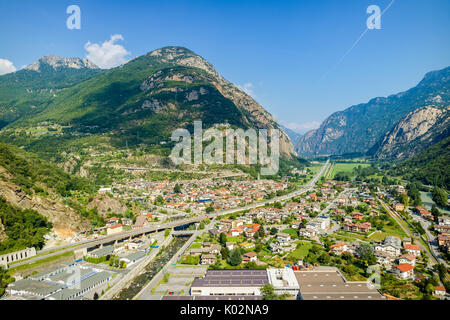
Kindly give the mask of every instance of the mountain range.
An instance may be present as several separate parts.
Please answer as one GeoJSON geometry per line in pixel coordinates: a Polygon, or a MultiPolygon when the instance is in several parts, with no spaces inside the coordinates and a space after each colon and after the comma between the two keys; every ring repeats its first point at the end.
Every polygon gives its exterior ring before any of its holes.
{"type": "MultiPolygon", "coordinates": [[[[170,136],[172,131],[178,128],[185,128],[192,130],[194,120],[202,119],[204,129],[216,125],[225,124],[240,128],[281,129],[273,117],[262,107],[243,91],[219,75],[212,65],[204,59],[186,48],[178,47],[165,47],[133,59],[124,65],[108,70],[101,70],[86,60],[65,59],[52,56],[43,58],[25,69],[0,78],[1,83],[14,89],[20,97],[19,101],[11,100],[5,104],[3,115],[5,126],[0,134],[0,140],[11,143],[37,153],[49,159],[56,160],[54,155],[70,152],[71,148],[95,147],[101,144],[110,146],[118,149],[135,145],[145,145],[158,150],[162,149],[160,142],[167,143],[164,153],[170,145],[170,136]],[[60,77],[66,81],[50,81],[53,77],[53,71],[65,71],[60,77]],[[37,89],[39,92],[37,103],[30,103],[37,89]],[[49,93],[44,98],[39,93],[44,90],[49,93]],[[22,76],[19,87],[14,79],[22,76]],[[46,81],[34,81],[40,77],[46,81]]],[[[296,156],[293,145],[286,133],[281,130],[280,145],[281,156],[289,159],[296,156]]]]}
{"type": "Polygon", "coordinates": [[[62,58],[52,55],[42,58],[27,67],[15,72],[0,76],[0,129],[4,127],[25,115],[39,112],[44,107],[57,97],[58,93],[63,90],[81,82],[103,71],[87,59],[71,58],[62,58]]]}
{"type": "MultiPolygon", "coordinates": [[[[384,145],[391,139],[385,136],[397,125],[403,119],[403,123],[418,117],[411,117],[404,119],[409,113],[420,108],[432,105],[437,107],[450,105],[450,91],[449,87],[450,75],[450,67],[440,70],[427,73],[418,85],[406,91],[386,97],[375,98],[366,103],[352,106],[342,111],[336,112],[331,115],[323,122],[319,128],[311,131],[302,136],[296,146],[297,152],[301,155],[309,156],[324,155],[359,154],[374,154],[379,157],[389,157],[389,154],[382,155],[383,151],[389,149],[384,145]],[[377,151],[377,146],[383,149],[377,151]]],[[[426,114],[431,115],[432,113],[428,108],[426,114]]],[[[419,150],[425,148],[421,147],[414,149],[419,150]]]]}

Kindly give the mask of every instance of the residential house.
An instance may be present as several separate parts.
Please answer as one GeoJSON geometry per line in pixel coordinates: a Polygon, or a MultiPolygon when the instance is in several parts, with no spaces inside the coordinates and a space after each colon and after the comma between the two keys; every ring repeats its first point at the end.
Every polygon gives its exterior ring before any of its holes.
{"type": "Polygon", "coordinates": [[[338,255],[339,255],[343,253],[348,251],[348,246],[344,243],[338,243],[330,246],[330,252],[332,252],[338,255]]]}
{"type": "Polygon", "coordinates": [[[123,228],[122,224],[118,224],[110,226],[107,229],[107,235],[112,235],[123,232],[123,228]]]}
{"type": "Polygon", "coordinates": [[[317,236],[317,231],[315,229],[307,228],[303,228],[299,230],[299,235],[308,238],[312,238],[317,236]]]}
{"type": "Polygon", "coordinates": [[[415,266],[416,262],[416,256],[415,256],[411,254],[403,254],[398,258],[399,264],[405,264],[405,263],[409,264],[413,266],[415,266]]]}
{"type": "Polygon", "coordinates": [[[257,259],[257,254],[254,252],[248,252],[243,255],[242,261],[245,262],[255,262],[257,259]]]}
{"type": "Polygon", "coordinates": [[[387,252],[381,251],[375,251],[374,254],[377,260],[377,264],[378,264],[385,267],[385,268],[389,270],[391,269],[395,259],[394,260],[395,256],[387,252]]]}
{"type": "Polygon", "coordinates": [[[399,278],[404,280],[409,279],[414,277],[414,266],[410,265],[412,264],[405,263],[403,264],[402,264],[395,266],[394,271],[397,276],[399,278]]]}
{"type": "Polygon", "coordinates": [[[404,211],[405,207],[403,203],[398,202],[394,204],[394,209],[398,212],[404,211]]]}
{"type": "Polygon", "coordinates": [[[435,286],[435,295],[439,296],[441,297],[446,295],[446,290],[444,286],[435,286]]]}
{"type": "Polygon", "coordinates": [[[356,220],[362,220],[364,216],[362,213],[358,212],[354,212],[352,215],[352,218],[356,220]]]}
{"type": "Polygon", "coordinates": [[[411,244],[406,244],[405,243],[404,248],[408,253],[413,255],[417,257],[419,257],[421,255],[421,251],[419,247],[417,245],[411,244]]]}
{"type": "Polygon", "coordinates": [[[137,217],[134,225],[133,228],[142,228],[148,226],[149,222],[148,221],[147,216],[143,215],[141,215],[137,217]]]}
{"type": "Polygon", "coordinates": [[[215,263],[216,261],[216,255],[212,254],[203,254],[201,257],[201,264],[204,265],[210,265],[215,263]]]}
{"type": "Polygon", "coordinates": [[[291,236],[289,234],[283,233],[278,233],[277,236],[277,241],[280,243],[289,243],[291,239],[291,236]]]}

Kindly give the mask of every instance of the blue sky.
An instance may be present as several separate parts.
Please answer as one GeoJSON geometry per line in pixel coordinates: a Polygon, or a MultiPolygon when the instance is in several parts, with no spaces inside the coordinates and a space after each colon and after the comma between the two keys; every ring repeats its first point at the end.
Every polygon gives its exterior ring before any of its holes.
{"type": "Polygon", "coordinates": [[[333,112],[344,109],[354,104],[366,102],[372,98],[397,93],[416,85],[426,72],[450,66],[450,0],[396,0],[381,18],[381,29],[368,31],[353,49],[345,55],[366,28],[367,6],[374,4],[384,10],[392,0],[363,0],[257,1],[235,0],[185,1],[174,0],[168,1],[113,1],[42,0],[38,1],[0,0],[0,59],[11,61],[17,69],[47,54],[84,57],[88,54],[85,46],[88,42],[94,51],[99,48],[118,50],[116,58],[126,60],[146,53],[162,46],[173,45],[185,46],[210,61],[225,78],[244,88],[279,121],[298,131],[304,131],[315,126],[333,112]],[[81,30],[66,29],[66,8],[73,3],[81,8],[81,30]],[[122,35],[110,46],[100,47],[113,35],[122,35]]]}

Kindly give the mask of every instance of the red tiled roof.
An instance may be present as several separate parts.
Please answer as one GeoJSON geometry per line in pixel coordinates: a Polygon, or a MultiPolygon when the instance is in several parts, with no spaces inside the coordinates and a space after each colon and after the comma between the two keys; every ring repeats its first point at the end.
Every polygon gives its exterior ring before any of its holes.
{"type": "Polygon", "coordinates": [[[420,251],[420,249],[417,245],[411,244],[405,244],[404,247],[407,250],[416,250],[420,251]]]}
{"type": "Polygon", "coordinates": [[[414,266],[410,265],[412,264],[404,263],[405,264],[401,264],[395,267],[398,269],[402,272],[407,272],[414,269],[414,266]]]}

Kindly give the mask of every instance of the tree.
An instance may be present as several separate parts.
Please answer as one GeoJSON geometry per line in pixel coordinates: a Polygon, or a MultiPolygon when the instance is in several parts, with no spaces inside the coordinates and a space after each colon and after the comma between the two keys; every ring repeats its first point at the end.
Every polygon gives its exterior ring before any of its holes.
{"type": "Polygon", "coordinates": [[[235,266],[240,265],[242,261],[242,257],[240,251],[237,249],[233,249],[230,254],[228,260],[227,260],[230,265],[235,266]]]}
{"type": "Polygon", "coordinates": [[[275,300],[276,295],[275,294],[273,285],[269,284],[265,284],[260,290],[262,294],[262,299],[265,300],[275,300]]]}
{"type": "Polygon", "coordinates": [[[199,227],[200,231],[201,230],[205,229],[205,225],[204,222],[200,222],[199,227]]]}
{"type": "Polygon", "coordinates": [[[285,300],[290,296],[287,294],[277,295],[275,292],[273,285],[269,284],[265,284],[260,290],[262,294],[262,300],[285,300]]]}
{"type": "Polygon", "coordinates": [[[447,205],[448,200],[446,192],[442,189],[438,187],[435,187],[432,192],[432,198],[435,203],[439,206],[442,207],[446,207],[447,205]]]}
{"type": "Polygon", "coordinates": [[[153,204],[158,205],[163,205],[165,203],[164,198],[160,195],[159,194],[155,200],[155,203],[153,204]]]}
{"type": "Polygon", "coordinates": [[[358,268],[356,266],[352,265],[346,265],[343,267],[343,271],[351,276],[357,275],[355,274],[358,272],[358,268]]]}
{"type": "Polygon", "coordinates": [[[404,194],[401,194],[400,196],[400,200],[402,204],[406,207],[408,207],[409,203],[409,199],[408,195],[404,194]]]}
{"type": "Polygon", "coordinates": [[[330,263],[331,259],[330,255],[325,252],[323,252],[318,259],[318,261],[322,264],[326,264],[330,263]]]}
{"type": "Polygon", "coordinates": [[[99,296],[97,292],[95,292],[93,298],[93,300],[98,300],[99,298],[99,296]]]}
{"type": "Polygon", "coordinates": [[[225,246],[227,241],[227,237],[225,233],[223,232],[221,233],[220,233],[219,237],[219,241],[222,246],[225,246]]]}
{"type": "Polygon", "coordinates": [[[177,183],[176,184],[174,187],[174,193],[181,193],[181,185],[177,183]]]}
{"type": "Polygon", "coordinates": [[[433,204],[431,210],[431,212],[434,217],[438,217],[441,216],[441,212],[438,209],[435,204],[433,204]]]}
{"type": "Polygon", "coordinates": [[[271,236],[272,235],[275,235],[277,233],[277,229],[274,227],[272,227],[270,231],[271,236]]]}
{"type": "Polygon", "coordinates": [[[214,211],[215,210],[213,205],[211,202],[211,205],[207,207],[206,208],[206,213],[210,213],[214,211]]]}
{"type": "Polygon", "coordinates": [[[366,243],[361,243],[356,251],[358,255],[359,258],[365,261],[367,261],[368,257],[372,254],[373,256],[373,248],[370,244],[366,243]]]}
{"type": "Polygon", "coordinates": [[[230,254],[230,250],[226,247],[223,247],[221,250],[221,254],[223,259],[226,260],[228,260],[230,254]]]}

